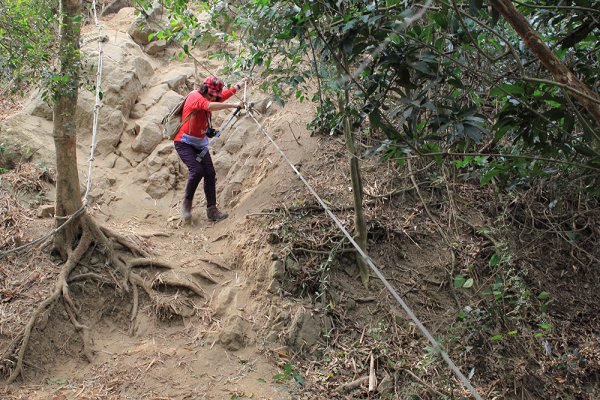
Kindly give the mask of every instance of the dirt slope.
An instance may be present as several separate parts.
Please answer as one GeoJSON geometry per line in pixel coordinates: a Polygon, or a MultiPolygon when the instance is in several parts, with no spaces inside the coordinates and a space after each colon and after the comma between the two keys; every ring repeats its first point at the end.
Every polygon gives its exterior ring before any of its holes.
{"type": "MultiPolygon", "coordinates": [[[[247,241],[252,234],[243,228],[248,216],[273,206],[274,199],[298,186],[298,181],[249,116],[242,116],[213,146],[215,155],[230,138],[242,135],[246,139],[238,161],[230,171],[218,170],[218,197],[222,206],[231,216],[225,221],[214,223],[207,221],[201,186],[195,199],[192,226],[181,226],[178,216],[186,175],[180,176],[177,190],[159,200],[152,199],[138,183],[144,178],[141,170],[113,168],[100,157],[94,161],[93,182],[110,182],[110,186],[95,183],[92,191],[95,195],[89,211],[100,223],[120,233],[134,237],[140,244],[149,248],[158,259],[171,263],[176,268],[168,274],[188,273],[195,278],[195,283],[205,294],[205,301],[192,300],[186,291],[170,293],[184,307],[190,308],[188,317],[163,320],[156,316],[157,309],[142,301],[139,317],[131,325],[128,316],[131,306],[130,294],[116,294],[112,287],[87,284],[77,288],[78,303],[91,329],[95,356],[90,364],[81,358],[79,340],[65,316],[56,311],[44,331],[35,331],[27,356],[26,379],[5,389],[2,399],[127,399],[227,399],[232,398],[289,399],[285,385],[274,383],[272,377],[280,371],[257,332],[265,321],[264,294],[258,290],[240,262],[238,247],[247,241]]],[[[313,152],[316,144],[303,127],[311,112],[310,105],[290,103],[284,110],[269,109],[266,119],[256,114],[293,161],[299,163],[313,152]],[[280,128],[293,124],[296,137],[280,128]]],[[[79,164],[82,176],[86,177],[88,161],[88,137],[80,140],[79,164]]],[[[51,219],[32,221],[26,236],[34,237],[50,228],[51,219]]],[[[115,34],[109,18],[104,21],[107,35],[115,34]]],[[[266,97],[250,89],[249,101],[266,97]]],[[[148,279],[156,279],[161,270],[148,271],[148,279]]],[[[270,254],[262,254],[256,259],[270,260],[270,254]]],[[[116,21],[115,29],[122,29],[124,21],[116,21]]],[[[158,75],[174,67],[168,63],[158,75]]],[[[51,272],[44,281],[51,282],[51,272]]]]}

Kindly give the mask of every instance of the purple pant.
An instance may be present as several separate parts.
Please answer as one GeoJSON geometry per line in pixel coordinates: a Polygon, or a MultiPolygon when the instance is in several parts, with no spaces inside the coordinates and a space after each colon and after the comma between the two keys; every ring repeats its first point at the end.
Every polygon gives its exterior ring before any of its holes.
{"type": "Polygon", "coordinates": [[[198,162],[196,158],[200,151],[188,144],[180,142],[174,142],[175,148],[180,158],[187,167],[189,174],[185,190],[185,199],[192,200],[200,182],[204,177],[204,192],[206,197],[207,207],[216,206],[216,174],[209,151],[204,155],[201,162],[198,162]]]}

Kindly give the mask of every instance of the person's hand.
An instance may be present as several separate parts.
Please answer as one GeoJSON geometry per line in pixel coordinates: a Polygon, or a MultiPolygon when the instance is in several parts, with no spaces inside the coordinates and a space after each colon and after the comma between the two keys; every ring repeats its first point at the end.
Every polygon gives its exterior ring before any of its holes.
{"type": "Polygon", "coordinates": [[[239,90],[246,84],[249,85],[251,84],[251,80],[249,77],[245,77],[243,78],[235,84],[236,89],[239,90]]]}
{"type": "Polygon", "coordinates": [[[244,110],[246,107],[243,101],[241,101],[237,104],[236,108],[241,109],[239,110],[244,110]]]}

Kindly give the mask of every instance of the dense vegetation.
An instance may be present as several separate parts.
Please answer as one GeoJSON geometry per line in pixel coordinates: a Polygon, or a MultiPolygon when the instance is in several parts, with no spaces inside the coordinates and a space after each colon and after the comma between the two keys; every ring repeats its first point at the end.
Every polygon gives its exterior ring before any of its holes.
{"type": "MultiPolygon", "coordinates": [[[[580,105],[575,96],[579,91],[563,84],[542,66],[536,56],[488,1],[447,1],[430,2],[385,1],[381,2],[347,1],[334,2],[252,1],[226,10],[220,3],[202,2],[196,6],[212,16],[209,26],[195,18],[189,1],[165,1],[166,6],[173,11],[173,26],[186,28],[164,33],[193,44],[218,39],[229,41],[241,39],[246,46],[233,53],[223,51],[220,55],[232,61],[232,69],[259,72],[265,79],[263,86],[282,96],[292,94],[299,98],[308,98],[319,103],[319,112],[314,122],[315,129],[328,133],[340,130],[342,119],[347,115],[356,124],[360,124],[362,112],[368,114],[370,124],[361,125],[366,129],[383,131],[388,138],[376,149],[401,162],[411,156],[457,155],[462,166],[477,165],[482,183],[495,179],[498,183],[527,184],[538,177],[571,171],[586,178],[587,187],[592,190],[600,163],[598,121],[580,105]],[[351,95],[350,108],[337,110],[337,92],[347,87],[351,95]]],[[[564,65],[592,90],[591,101],[598,106],[598,22],[600,1],[581,1],[564,2],[513,2],[564,65]]]]}
{"type": "MultiPolygon", "coordinates": [[[[317,103],[317,112],[311,127],[316,134],[345,135],[346,143],[357,141],[368,148],[360,153],[348,146],[348,152],[361,158],[390,160],[398,175],[411,176],[423,214],[436,222],[440,236],[452,255],[448,279],[459,309],[444,339],[454,357],[483,363],[477,383],[492,396],[594,398],[598,367],[583,339],[598,321],[590,314],[596,297],[576,291],[581,280],[598,285],[599,254],[596,250],[600,159],[599,77],[597,73],[600,62],[600,1],[456,1],[250,1],[230,6],[220,2],[171,1],[163,2],[171,12],[171,28],[157,35],[179,41],[183,47],[182,56],[201,43],[240,42],[244,45],[218,46],[214,56],[228,60],[229,72],[254,73],[264,90],[270,91],[283,102],[292,97],[317,103]],[[462,218],[473,206],[482,210],[490,222],[481,228],[462,218]],[[461,233],[449,228],[457,223],[484,242],[467,243],[461,233]],[[424,200],[417,187],[428,184],[431,196],[424,200]],[[505,384],[494,384],[494,375],[501,375],[505,384]],[[210,18],[197,19],[199,11],[210,18]],[[453,198],[462,191],[462,202],[453,198]]],[[[295,277],[300,293],[308,286],[319,296],[327,292],[325,276],[336,248],[321,260],[294,255],[305,262],[314,262],[314,272],[295,277]]],[[[379,356],[391,366],[403,356],[390,354],[389,341],[379,356]]],[[[431,379],[438,388],[452,386],[443,376],[431,379]]],[[[325,371],[334,364],[327,355],[317,365],[325,371]]],[[[302,222],[286,221],[301,231],[302,222]]],[[[389,198],[389,207],[403,207],[389,198]]],[[[341,313],[331,311],[342,322],[341,313]]]]}

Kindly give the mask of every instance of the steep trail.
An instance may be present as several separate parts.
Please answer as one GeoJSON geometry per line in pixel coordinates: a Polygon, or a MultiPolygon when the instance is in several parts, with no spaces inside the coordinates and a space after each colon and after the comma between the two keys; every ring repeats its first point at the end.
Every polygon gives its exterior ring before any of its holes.
{"type": "MultiPolygon", "coordinates": [[[[77,339],[73,332],[65,332],[59,323],[51,323],[33,343],[36,353],[30,361],[37,368],[29,369],[24,381],[8,389],[7,398],[22,399],[49,398],[110,399],[133,398],[164,399],[215,399],[251,397],[255,399],[291,399],[283,385],[273,383],[272,377],[279,372],[257,331],[264,323],[267,299],[250,278],[255,272],[240,264],[239,246],[251,239],[251,231],[245,226],[249,216],[271,207],[288,193],[296,190],[299,183],[249,117],[242,117],[214,144],[212,152],[218,178],[218,198],[221,207],[231,215],[217,224],[207,220],[201,186],[196,193],[192,226],[181,226],[178,216],[187,171],[179,171],[176,186],[161,198],[155,199],[146,192],[143,183],[147,173],[140,163],[134,167],[116,159],[113,153],[100,152],[94,163],[92,201],[89,211],[98,222],[149,247],[156,257],[174,266],[174,270],[150,269],[145,274],[151,281],[181,279],[189,281],[205,294],[205,302],[192,299],[186,291],[169,293],[180,307],[187,308],[188,317],[162,320],[156,317],[157,310],[142,299],[138,316],[128,333],[129,296],[114,299],[114,291],[100,287],[85,286],[81,308],[88,311],[88,324],[92,326],[95,357],[90,365],[78,356],[77,339]]],[[[262,121],[275,135],[294,161],[300,163],[315,150],[317,143],[303,127],[311,113],[310,105],[290,103],[284,110],[262,109],[266,116],[262,121]],[[295,137],[286,128],[294,123],[295,137]]],[[[155,84],[181,66],[174,62],[156,61],[153,79],[155,84]]],[[[82,177],[87,171],[89,137],[82,136],[79,141],[79,161],[82,177]]],[[[117,20],[113,27],[108,19],[104,21],[106,36],[115,40],[122,34],[122,20],[117,20]]],[[[124,133],[118,146],[122,155],[135,138],[124,133]]],[[[138,98],[147,98],[154,86],[150,83],[138,98]]],[[[265,98],[250,89],[250,99],[265,98]]],[[[195,56],[201,60],[209,51],[204,49],[195,56]]],[[[222,114],[216,118],[216,125],[229,115],[222,114]]],[[[135,122],[128,118],[128,127],[135,122]]]]}

